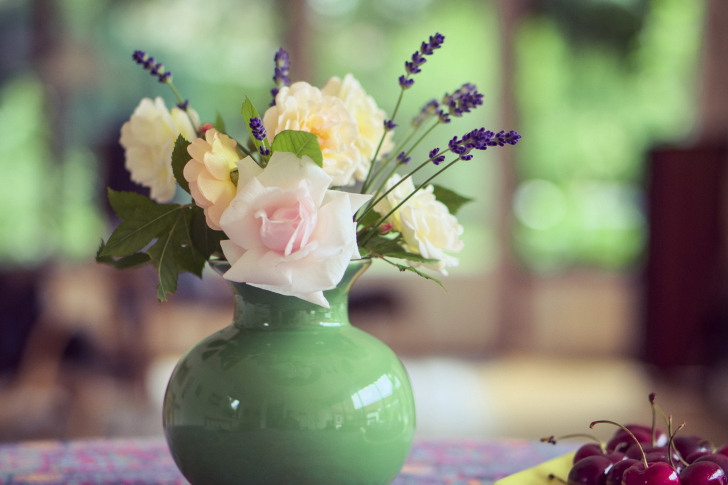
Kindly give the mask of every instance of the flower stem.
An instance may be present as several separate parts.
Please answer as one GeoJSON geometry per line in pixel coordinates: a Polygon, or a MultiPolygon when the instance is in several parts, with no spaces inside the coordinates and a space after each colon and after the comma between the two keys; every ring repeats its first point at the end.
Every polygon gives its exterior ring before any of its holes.
{"type": "MultiPolygon", "coordinates": [[[[361,193],[364,194],[364,187],[367,187],[371,178],[374,166],[384,141],[388,132],[386,128],[380,140],[376,150],[371,160],[370,167],[366,177],[363,184],[361,193]]],[[[405,89],[401,88],[392,116],[390,119],[394,121],[402,100],[405,89]]]]}
{"type": "MultiPolygon", "coordinates": [[[[165,82],[170,88],[177,99],[179,104],[184,104],[185,102],[184,98],[181,95],[175,86],[171,81],[165,82]]],[[[196,133],[198,131],[199,127],[195,122],[189,113],[188,109],[185,109],[185,113],[186,113],[196,133]]]]}
{"type": "MultiPolygon", "coordinates": [[[[359,245],[360,246],[364,246],[368,240],[372,237],[380,225],[393,214],[406,202],[421,189],[447,169],[461,159],[460,155],[453,160],[422,183],[415,188],[410,194],[401,201],[375,224],[359,245]]],[[[406,179],[404,178],[394,186],[386,193],[381,196],[379,200],[383,198],[406,179]]],[[[422,165],[406,176],[409,177],[431,160],[427,160],[422,165]]]]}

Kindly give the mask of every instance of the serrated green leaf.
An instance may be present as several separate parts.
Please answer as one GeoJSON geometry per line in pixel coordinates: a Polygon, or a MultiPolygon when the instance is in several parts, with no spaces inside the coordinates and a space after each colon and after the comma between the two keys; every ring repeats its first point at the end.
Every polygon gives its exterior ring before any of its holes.
{"type": "Polygon", "coordinates": [[[444,204],[452,215],[456,215],[457,213],[464,204],[474,201],[474,199],[465,197],[458,194],[451,190],[441,186],[433,184],[433,194],[438,201],[444,204]]]}
{"type": "Polygon", "coordinates": [[[321,150],[318,143],[318,138],[312,133],[305,132],[301,131],[285,130],[276,135],[272,145],[272,150],[290,152],[301,158],[305,155],[309,157],[319,166],[323,167],[323,158],[321,150]]]}
{"type": "Polygon", "coordinates": [[[146,196],[132,192],[118,191],[109,188],[107,189],[108,199],[111,206],[115,212],[122,220],[126,220],[132,217],[134,212],[139,209],[143,209],[152,208],[158,204],[146,196]]]}
{"type": "Polygon", "coordinates": [[[157,297],[159,301],[167,301],[166,293],[174,294],[177,289],[178,276],[181,271],[180,266],[175,253],[174,240],[174,235],[177,231],[177,228],[184,225],[184,213],[178,212],[172,222],[168,230],[158,238],[156,242],[147,251],[158,274],[159,282],[157,286],[157,297]]]}
{"type": "Polygon", "coordinates": [[[208,257],[202,255],[196,248],[193,242],[192,233],[192,218],[194,213],[190,208],[184,212],[182,223],[178,228],[179,234],[174,235],[175,250],[177,251],[177,256],[181,269],[202,278],[202,272],[208,257]]]}
{"type": "Polygon", "coordinates": [[[207,224],[203,209],[196,206],[192,208],[191,229],[191,234],[193,243],[196,249],[207,260],[213,253],[221,253],[220,241],[228,238],[223,232],[211,229],[207,224]]]}
{"type": "Polygon", "coordinates": [[[215,126],[216,130],[221,133],[226,134],[227,134],[226,125],[223,118],[222,119],[222,115],[218,112],[216,117],[215,126]]]}
{"type": "Polygon", "coordinates": [[[116,259],[110,256],[101,256],[100,254],[105,245],[103,239],[99,248],[96,254],[96,262],[98,263],[107,264],[119,270],[136,268],[141,267],[151,262],[151,258],[145,253],[138,252],[128,256],[116,259]]]}
{"type": "Polygon", "coordinates": [[[187,149],[190,144],[181,134],[176,139],[172,155],[172,167],[174,176],[177,182],[186,192],[190,193],[189,184],[185,178],[183,172],[185,165],[192,159],[187,150],[187,149]]]}
{"type": "Polygon", "coordinates": [[[260,141],[255,138],[253,134],[253,131],[250,126],[250,118],[260,118],[262,119],[254,106],[247,96],[246,97],[241,109],[241,113],[246,127],[250,136],[250,140],[255,147],[255,151],[259,153],[260,151],[260,147],[263,146],[270,148],[270,144],[268,141],[267,137],[260,141]]]}
{"type": "Polygon", "coordinates": [[[105,246],[100,252],[100,256],[106,256],[121,257],[128,256],[146,247],[152,240],[168,230],[175,221],[180,209],[179,204],[171,204],[161,205],[154,203],[154,205],[146,208],[141,208],[134,211],[115,229],[105,246]]]}
{"type": "Polygon", "coordinates": [[[433,281],[446,290],[445,286],[437,279],[425,273],[418,270],[412,266],[399,264],[389,260],[383,258],[383,260],[396,267],[401,271],[408,271],[413,272],[418,275],[428,280],[433,281]]]}

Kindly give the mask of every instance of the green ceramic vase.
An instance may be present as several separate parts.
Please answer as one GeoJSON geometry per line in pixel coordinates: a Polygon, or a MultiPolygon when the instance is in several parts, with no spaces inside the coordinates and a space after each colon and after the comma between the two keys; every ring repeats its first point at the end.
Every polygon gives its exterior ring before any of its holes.
{"type": "MultiPolygon", "coordinates": [[[[193,485],[242,484],[388,484],[396,477],[410,452],[415,427],[415,413],[412,391],[406,371],[394,353],[382,342],[350,325],[348,317],[348,295],[353,281],[369,267],[369,260],[352,261],[341,283],[325,294],[330,310],[294,297],[284,296],[239,283],[231,283],[235,300],[233,324],[199,342],[178,363],[168,384],[163,407],[164,430],[171,453],[181,472],[193,485]]],[[[219,273],[227,270],[227,263],[211,262],[219,273]]]]}

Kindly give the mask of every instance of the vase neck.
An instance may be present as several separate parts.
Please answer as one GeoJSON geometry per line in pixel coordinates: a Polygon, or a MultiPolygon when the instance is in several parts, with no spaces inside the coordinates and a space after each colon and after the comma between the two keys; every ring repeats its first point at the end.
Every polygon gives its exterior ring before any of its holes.
{"type": "MultiPolygon", "coordinates": [[[[282,295],[241,283],[230,282],[234,295],[234,314],[233,325],[239,328],[264,330],[320,328],[350,326],[348,315],[348,299],[349,291],[353,283],[370,265],[370,260],[357,260],[350,263],[340,283],[333,289],[323,292],[331,308],[323,307],[296,297],[282,295]]],[[[211,266],[223,274],[230,266],[225,263],[217,262],[211,266]]]]}

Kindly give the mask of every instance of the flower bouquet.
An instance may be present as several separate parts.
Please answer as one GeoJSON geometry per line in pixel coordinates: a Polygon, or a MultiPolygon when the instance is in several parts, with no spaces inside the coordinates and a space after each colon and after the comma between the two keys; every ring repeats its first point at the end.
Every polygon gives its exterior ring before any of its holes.
{"type": "Polygon", "coordinates": [[[400,95],[389,117],[353,76],[333,77],[320,89],[302,81],[290,84],[288,53],[281,48],[275,55],[273,100],[262,116],[246,96],[241,111],[248,133],[231,137],[219,115],[216,123],[201,123],[197,113],[179,93],[164,65],[140,50],[132,58],[173,91],[179,103],[169,111],[162,98],[143,99],[121,131],[121,141],[132,180],[150,189],[149,197],[127,192],[108,191],[110,203],[122,221],[99,249],[96,260],[122,269],[152,264],[158,273],[157,297],[161,302],[177,289],[178,274],[188,271],[200,277],[207,260],[226,260],[230,265],[223,278],[280,294],[297,297],[324,307],[329,306],[323,293],[339,284],[351,259],[378,258],[401,270],[438,281],[421,268],[443,272],[459,262],[452,254],[462,250],[462,228],[454,215],[468,199],[430,181],[458,162],[472,160],[474,151],[519,142],[518,132],[495,132],[480,128],[450,139],[444,149],[432,148],[427,159],[412,163],[411,152],[437,127],[480,106],[483,96],[471,83],[426,104],[413,119],[405,137],[395,143],[393,137],[402,96],[412,87],[425,62],[445,41],[440,33],[431,36],[405,64],[405,72],[399,77],[400,95]],[[412,176],[429,165],[437,170],[423,182],[415,185],[412,176]],[[170,203],[178,186],[192,197],[187,204],[170,203]]]}

